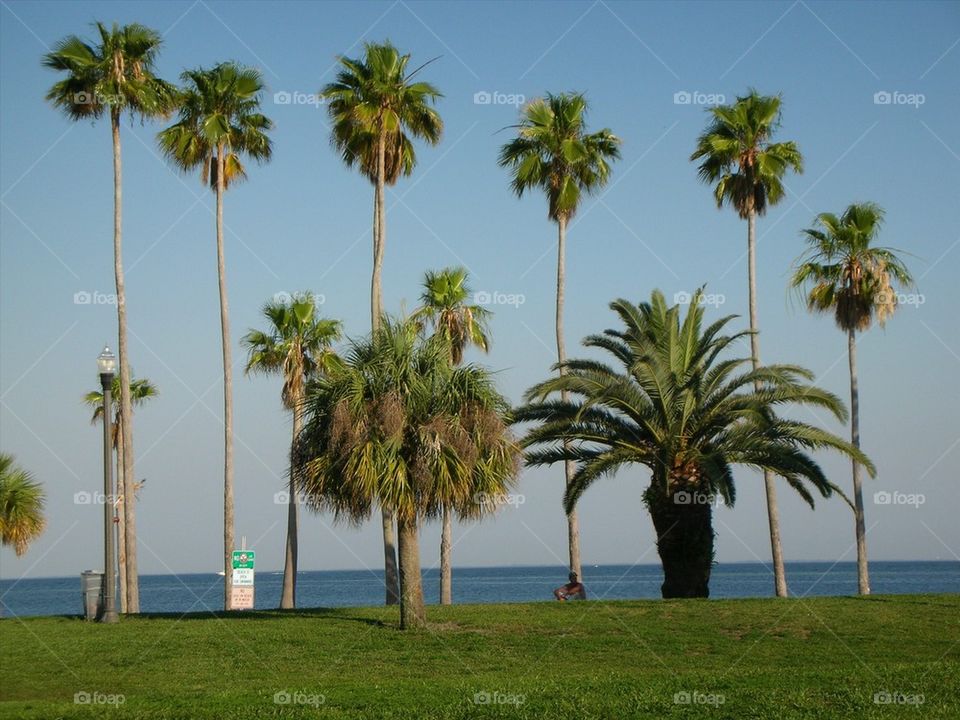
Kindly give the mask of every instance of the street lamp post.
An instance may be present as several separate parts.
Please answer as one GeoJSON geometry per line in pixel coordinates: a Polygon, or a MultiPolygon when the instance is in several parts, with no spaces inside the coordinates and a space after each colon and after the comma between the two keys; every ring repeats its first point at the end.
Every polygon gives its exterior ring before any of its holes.
{"type": "Polygon", "coordinates": [[[104,563],[103,596],[104,602],[103,613],[100,621],[106,623],[117,623],[118,619],[115,603],[116,582],[115,573],[115,555],[113,517],[115,497],[113,491],[112,395],[112,385],[116,368],[116,357],[106,346],[97,359],[103,395],[104,461],[104,563]]]}

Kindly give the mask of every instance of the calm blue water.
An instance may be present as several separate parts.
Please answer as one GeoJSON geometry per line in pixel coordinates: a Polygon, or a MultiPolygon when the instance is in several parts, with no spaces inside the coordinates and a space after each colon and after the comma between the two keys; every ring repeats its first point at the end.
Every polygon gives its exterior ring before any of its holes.
{"type": "MultiPolygon", "coordinates": [[[[551,590],[565,581],[566,569],[556,566],[528,567],[454,568],[453,590],[455,603],[496,603],[552,600],[551,590]]],[[[222,578],[214,574],[142,575],[141,579],[141,610],[145,612],[195,612],[222,608],[222,578]]],[[[372,606],[382,604],[384,594],[381,576],[370,571],[312,571],[298,574],[298,607],[372,606]]],[[[82,612],[79,574],[75,577],[13,580],[0,580],[0,607],[3,615],[76,615],[82,612]]],[[[871,562],[871,589],[876,594],[960,593],[960,562],[871,562]]],[[[608,565],[584,568],[584,579],[590,598],[619,599],[659,598],[662,575],[659,565],[608,565]]],[[[856,563],[800,562],[786,564],[790,594],[797,596],[832,596],[856,594],[856,563]]],[[[711,598],[772,597],[772,573],[759,563],[717,564],[711,576],[711,598]]],[[[256,573],[256,609],[274,609],[279,602],[282,574],[278,572],[256,573]]],[[[424,587],[428,603],[439,601],[439,571],[424,571],[424,587]]]]}

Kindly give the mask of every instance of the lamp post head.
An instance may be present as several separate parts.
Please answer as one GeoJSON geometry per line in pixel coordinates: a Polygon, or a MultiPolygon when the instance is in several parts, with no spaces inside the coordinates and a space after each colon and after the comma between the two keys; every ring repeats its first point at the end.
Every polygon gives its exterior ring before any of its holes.
{"type": "Polygon", "coordinates": [[[114,375],[116,368],[116,357],[109,348],[105,345],[104,349],[97,358],[98,369],[101,376],[107,375],[111,376],[114,375]]]}

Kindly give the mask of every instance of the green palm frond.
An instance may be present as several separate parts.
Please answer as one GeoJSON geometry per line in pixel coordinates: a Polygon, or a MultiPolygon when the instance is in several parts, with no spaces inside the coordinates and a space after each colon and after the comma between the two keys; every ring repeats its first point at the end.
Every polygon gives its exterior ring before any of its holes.
{"type": "Polygon", "coordinates": [[[45,494],[40,484],[33,479],[29,472],[16,466],[13,456],[0,452],[0,542],[6,546],[12,546],[17,556],[23,555],[31,542],[41,535],[46,525],[44,514],[45,494]]]}

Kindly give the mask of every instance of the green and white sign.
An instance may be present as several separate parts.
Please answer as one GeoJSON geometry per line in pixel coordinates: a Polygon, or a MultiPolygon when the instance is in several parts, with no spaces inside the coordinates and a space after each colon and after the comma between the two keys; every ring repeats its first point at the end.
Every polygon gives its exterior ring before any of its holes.
{"type": "Polygon", "coordinates": [[[254,551],[234,551],[232,557],[232,565],[233,569],[237,569],[241,568],[248,569],[254,569],[255,555],[254,551]]]}

